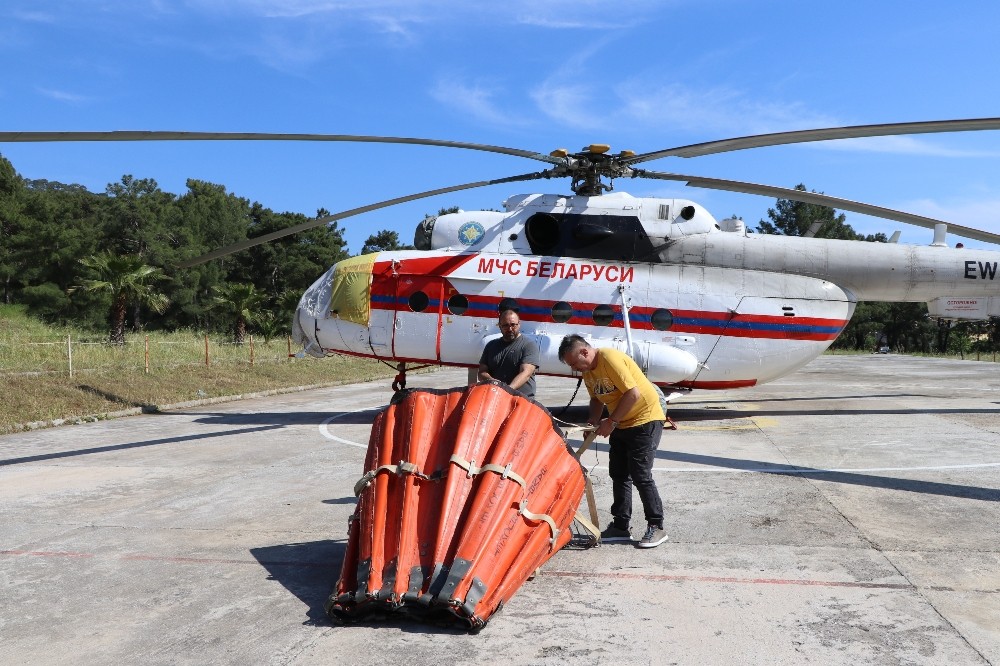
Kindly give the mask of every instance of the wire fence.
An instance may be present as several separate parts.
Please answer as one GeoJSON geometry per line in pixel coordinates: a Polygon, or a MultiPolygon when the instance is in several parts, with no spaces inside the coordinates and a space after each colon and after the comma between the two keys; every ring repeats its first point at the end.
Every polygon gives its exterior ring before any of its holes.
{"type": "Polygon", "coordinates": [[[124,345],[113,345],[107,342],[76,338],[68,333],[63,339],[38,341],[26,340],[0,341],[0,376],[14,376],[52,374],[74,375],[79,373],[98,372],[113,372],[148,373],[184,366],[203,366],[240,364],[250,367],[260,364],[287,362],[294,357],[290,337],[264,341],[250,334],[242,344],[209,335],[189,335],[179,339],[175,336],[165,339],[159,336],[138,334],[127,336],[124,345]]]}

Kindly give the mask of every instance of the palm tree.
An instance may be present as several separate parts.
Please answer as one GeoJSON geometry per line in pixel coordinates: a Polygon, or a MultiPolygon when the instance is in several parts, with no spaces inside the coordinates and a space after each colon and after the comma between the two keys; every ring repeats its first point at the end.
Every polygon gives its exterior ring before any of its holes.
{"type": "Polygon", "coordinates": [[[289,321],[283,317],[276,317],[273,312],[267,311],[263,311],[256,322],[256,328],[264,338],[264,343],[267,344],[273,339],[286,336],[290,333],[289,321]]]}
{"type": "Polygon", "coordinates": [[[87,291],[110,293],[112,303],[109,318],[110,331],[109,342],[115,345],[124,345],[124,327],[127,308],[130,303],[148,307],[158,313],[164,312],[169,304],[169,298],[157,289],[154,283],[165,278],[160,269],[145,264],[139,255],[116,255],[109,252],[104,252],[81,259],[80,263],[97,276],[93,279],[82,280],[81,285],[70,288],[70,292],[80,289],[87,291]]]}
{"type": "Polygon", "coordinates": [[[213,305],[229,313],[234,319],[234,344],[243,344],[247,331],[247,325],[258,321],[261,316],[261,311],[265,298],[264,294],[258,292],[253,284],[245,283],[234,283],[217,288],[217,294],[213,300],[213,305]]]}

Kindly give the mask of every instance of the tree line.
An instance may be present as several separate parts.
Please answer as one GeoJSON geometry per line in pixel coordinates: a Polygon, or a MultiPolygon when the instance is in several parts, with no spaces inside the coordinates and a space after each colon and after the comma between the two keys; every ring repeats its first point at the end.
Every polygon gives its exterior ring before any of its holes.
{"type": "MultiPolygon", "coordinates": [[[[834,349],[877,351],[883,347],[895,352],[948,353],[964,355],[978,352],[994,353],[1000,346],[1000,318],[993,317],[988,321],[951,323],[929,317],[926,303],[859,302],[850,323],[832,345],[834,349]]],[[[829,207],[779,198],[774,208],[768,209],[768,219],[760,221],[756,228],[757,233],[791,235],[874,242],[888,242],[886,234],[861,235],[846,223],[846,216],[829,207]]],[[[805,191],[806,187],[800,183],[795,189],[805,191]]]]}
{"type": "MultiPolygon", "coordinates": [[[[239,342],[250,328],[268,338],[285,334],[301,293],[332,264],[351,256],[337,222],[257,246],[189,269],[171,271],[168,267],[218,248],[304,222],[309,218],[299,213],[277,212],[230,192],[222,185],[191,179],[186,182],[187,191],[179,195],[163,191],[154,180],[126,175],[97,194],[80,185],[22,178],[10,162],[0,154],[0,303],[22,303],[32,315],[50,322],[96,330],[108,327],[111,342],[122,343],[126,328],[231,332],[239,342]]],[[[1000,340],[1000,320],[947,326],[929,318],[923,303],[860,303],[849,325],[834,344],[835,348],[874,350],[885,345],[895,351],[959,352],[996,349],[1000,340]]],[[[833,208],[781,199],[755,229],[761,233],[886,242],[885,234],[861,236],[833,208]]],[[[369,236],[360,253],[412,248],[401,243],[396,232],[384,229],[369,236]]],[[[322,208],[316,217],[330,214],[322,208]]],[[[448,207],[437,214],[456,211],[448,207]]]]}
{"type": "MultiPolygon", "coordinates": [[[[122,328],[215,331],[232,330],[239,340],[250,322],[257,331],[278,335],[287,330],[300,294],[332,265],[350,255],[338,223],[290,236],[188,269],[171,271],[171,266],[217,248],[307,221],[305,214],[274,211],[230,192],[221,185],[189,178],[186,192],[178,195],[163,191],[154,180],[126,175],[97,194],[80,185],[22,178],[8,159],[0,155],[0,304],[23,303],[31,314],[49,322],[98,330],[110,324],[112,342],[121,342],[122,328]]],[[[367,239],[363,252],[405,248],[394,231],[380,231],[367,239]]],[[[330,214],[321,208],[316,216],[330,214]]]]}

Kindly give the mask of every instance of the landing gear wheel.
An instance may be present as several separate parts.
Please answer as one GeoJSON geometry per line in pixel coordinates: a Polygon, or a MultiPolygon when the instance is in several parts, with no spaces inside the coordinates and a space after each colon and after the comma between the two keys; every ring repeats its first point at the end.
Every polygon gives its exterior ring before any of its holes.
{"type": "Polygon", "coordinates": [[[406,388],[406,364],[401,362],[397,366],[398,373],[393,380],[391,387],[393,391],[397,394],[406,388]]]}

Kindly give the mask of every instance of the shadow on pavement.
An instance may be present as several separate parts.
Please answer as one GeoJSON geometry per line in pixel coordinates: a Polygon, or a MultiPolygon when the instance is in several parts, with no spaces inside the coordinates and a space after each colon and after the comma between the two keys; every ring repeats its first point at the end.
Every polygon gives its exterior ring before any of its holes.
{"type": "Polygon", "coordinates": [[[284,544],[250,549],[251,553],[269,574],[268,579],[277,581],[307,606],[307,618],[302,624],[314,626],[327,626],[331,624],[324,611],[324,603],[336,584],[347,548],[346,541],[323,540],[314,542],[284,544]]]}

